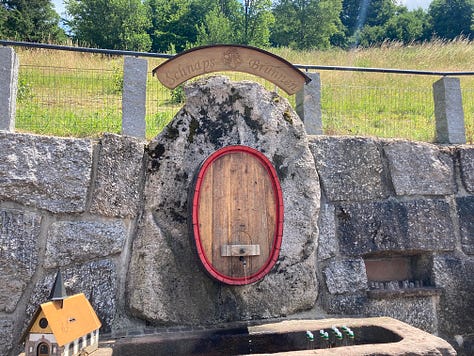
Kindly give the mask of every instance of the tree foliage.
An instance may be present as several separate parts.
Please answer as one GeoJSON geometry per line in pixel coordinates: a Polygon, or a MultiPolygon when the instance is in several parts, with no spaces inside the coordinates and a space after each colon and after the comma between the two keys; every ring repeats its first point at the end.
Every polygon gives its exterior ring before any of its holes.
{"type": "Polygon", "coordinates": [[[397,6],[392,0],[343,0],[342,9],[340,17],[342,23],[344,27],[346,46],[363,45],[370,45],[381,42],[386,38],[385,26],[391,21],[397,22],[396,18],[402,11],[407,11],[406,7],[397,6]]]}
{"type": "Polygon", "coordinates": [[[429,7],[428,12],[431,18],[432,29],[435,36],[446,39],[453,39],[459,36],[463,36],[469,38],[474,39],[474,30],[472,26],[474,19],[474,0],[433,0],[429,7]]]}
{"type": "MultiPolygon", "coordinates": [[[[192,46],[222,43],[246,44],[259,47],[278,46],[287,46],[297,49],[322,49],[334,46],[345,48],[357,46],[371,46],[380,44],[387,40],[405,43],[428,40],[432,37],[451,39],[460,36],[474,39],[474,0],[433,0],[428,11],[420,9],[410,11],[397,0],[65,0],[67,16],[64,20],[69,36],[80,44],[105,48],[175,53],[180,52],[192,46]]],[[[33,42],[60,42],[66,39],[65,31],[59,27],[59,15],[55,13],[51,0],[0,0],[0,37],[33,42]]]]}
{"type": "Polygon", "coordinates": [[[259,47],[268,46],[270,37],[270,29],[275,21],[274,16],[271,11],[271,7],[272,3],[271,0],[243,0],[243,15],[240,30],[237,29],[240,34],[240,38],[239,43],[247,45],[251,45],[259,47]]]}
{"type": "Polygon", "coordinates": [[[144,51],[148,51],[151,47],[151,39],[147,32],[146,32],[151,24],[144,6],[141,0],[66,0],[66,12],[68,16],[65,22],[71,31],[72,37],[80,43],[111,49],[118,49],[144,51]]]}
{"type": "Polygon", "coordinates": [[[406,44],[419,40],[428,39],[429,23],[427,13],[420,9],[412,11],[402,11],[396,16],[391,17],[384,26],[385,38],[386,39],[394,41],[399,41],[406,44]]]}
{"type": "Polygon", "coordinates": [[[50,0],[0,0],[0,35],[5,38],[33,42],[63,42],[66,38],[65,33],[59,26],[59,15],[54,11],[53,6],[50,0]]]}
{"type": "Polygon", "coordinates": [[[205,16],[204,22],[197,26],[198,33],[195,45],[198,46],[216,44],[231,44],[236,42],[235,34],[232,30],[232,22],[224,13],[222,7],[216,7],[205,16]]]}
{"type": "Polygon", "coordinates": [[[192,5],[192,0],[177,0],[173,1],[165,0],[145,0],[145,6],[147,7],[148,15],[151,21],[151,26],[148,32],[152,41],[152,51],[157,52],[173,52],[175,49],[181,51],[186,48],[186,44],[196,38],[197,34],[193,20],[193,16],[200,16],[201,10],[194,14],[191,12],[196,9],[192,5]]]}
{"type": "Polygon", "coordinates": [[[269,46],[270,28],[274,22],[274,18],[271,9],[271,0],[244,0],[242,3],[237,0],[218,0],[211,4],[211,9],[205,17],[203,22],[198,25],[199,35],[195,44],[232,43],[250,45],[261,47],[269,46]]]}
{"type": "Polygon", "coordinates": [[[272,30],[271,39],[272,44],[278,46],[288,46],[299,49],[325,48],[329,47],[331,37],[340,31],[340,20],[339,15],[342,8],[342,4],[341,0],[278,0],[274,8],[275,24],[272,30]]]}

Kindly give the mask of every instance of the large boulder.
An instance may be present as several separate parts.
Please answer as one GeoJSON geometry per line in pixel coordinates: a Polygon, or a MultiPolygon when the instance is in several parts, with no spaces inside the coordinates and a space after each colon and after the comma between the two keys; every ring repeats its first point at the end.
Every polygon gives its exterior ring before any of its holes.
{"type": "Polygon", "coordinates": [[[129,306],[134,315],[155,324],[198,324],[283,316],[311,308],[316,301],[318,285],[315,273],[315,254],[317,250],[317,225],[320,195],[318,177],[302,123],[286,100],[253,82],[230,82],[226,77],[210,77],[186,86],[187,102],[169,125],[150,143],[148,153],[148,169],[145,186],[145,209],[133,245],[127,286],[129,306]],[[217,150],[228,145],[245,145],[263,152],[277,170],[283,194],[285,214],[282,246],[278,261],[269,274],[254,284],[242,286],[229,286],[212,279],[205,274],[197,257],[188,229],[189,217],[188,196],[195,173],[204,159],[217,150]]]}

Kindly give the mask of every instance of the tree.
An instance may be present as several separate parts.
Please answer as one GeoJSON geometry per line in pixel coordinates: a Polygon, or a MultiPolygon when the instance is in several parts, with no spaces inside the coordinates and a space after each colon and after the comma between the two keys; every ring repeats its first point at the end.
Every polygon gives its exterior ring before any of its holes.
{"type": "MultiPolygon", "coordinates": [[[[194,42],[197,35],[196,22],[189,20],[192,15],[191,10],[192,0],[177,0],[173,1],[165,0],[145,0],[145,6],[147,7],[148,15],[151,20],[151,26],[148,32],[152,41],[152,51],[157,52],[169,52],[171,48],[175,49],[179,52],[186,48],[187,43],[194,42]]],[[[200,17],[197,23],[203,22],[200,17]]]]}
{"type": "Polygon", "coordinates": [[[235,43],[235,38],[234,33],[232,30],[232,23],[226,16],[223,11],[222,7],[217,7],[210,11],[205,17],[204,23],[197,26],[198,31],[197,38],[195,45],[199,46],[223,43],[228,44],[235,43]]]}
{"type": "Polygon", "coordinates": [[[396,40],[404,43],[405,44],[415,41],[427,39],[426,35],[428,24],[428,17],[426,12],[422,9],[418,9],[413,11],[404,11],[388,20],[385,26],[385,39],[396,40]]]}
{"type": "Polygon", "coordinates": [[[5,32],[5,28],[4,25],[6,21],[7,17],[8,14],[6,9],[2,6],[4,5],[0,5],[0,37],[3,38],[7,37],[5,32]]]}
{"type": "Polygon", "coordinates": [[[148,51],[151,47],[151,40],[146,31],[150,27],[150,22],[147,16],[146,8],[140,0],[66,0],[66,13],[68,17],[65,21],[66,25],[70,28],[73,38],[79,42],[103,48],[143,51],[148,51]]]}
{"type": "Polygon", "coordinates": [[[431,18],[431,23],[434,35],[446,39],[453,39],[459,36],[464,36],[468,38],[474,38],[474,29],[471,27],[474,14],[474,0],[435,0],[429,5],[428,13],[431,18]]]}
{"type": "Polygon", "coordinates": [[[371,43],[373,41],[378,42],[384,38],[383,32],[383,28],[388,21],[403,7],[406,11],[406,7],[397,6],[392,0],[373,0],[369,1],[355,0],[343,0],[342,5],[342,10],[340,14],[340,18],[343,25],[346,39],[345,45],[348,46],[358,45],[361,40],[361,36],[364,37],[364,42],[371,43]],[[371,27],[377,27],[372,30],[371,27]]]}
{"type": "Polygon", "coordinates": [[[56,13],[50,0],[0,0],[0,33],[2,37],[31,42],[61,42],[65,40],[66,36],[64,32],[59,26],[59,15],[56,13]]]}
{"type": "Polygon", "coordinates": [[[264,47],[269,45],[270,31],[271,26],[274,24],[275,20],[274,16],[271,11],[271,7],[272,3],[271,0],[243,0],[243,17],[239,31],[240,35],[239,43],[247,45],[251,45],[259,47],[264,47]]]}
{"type": "Polygon", "coordinates": [[[340,32],[341,24],[339,16],[342,8],[342,0],[279,0],[274,7],[275,25],[272,29],[271,41],[273,45],[280,46],[288,46],[299,49],[326,48],[330,46],[330,38],[340,32]]]}

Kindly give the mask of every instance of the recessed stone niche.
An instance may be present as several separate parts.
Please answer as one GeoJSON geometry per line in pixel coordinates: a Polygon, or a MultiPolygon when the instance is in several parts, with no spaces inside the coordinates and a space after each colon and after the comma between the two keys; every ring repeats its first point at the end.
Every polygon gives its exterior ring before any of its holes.
{"type": "Polygon", "coordinates": [[[432,272],[432,256],[425,253],[401,255],[403,254],[393,253],[395,254],[369,255],[364,257],[370,297],[379,299],[393,297],[402,295],[411,296],[416,296],[439,295],[440,289],[435,287],[433,283],[432,272]]]}

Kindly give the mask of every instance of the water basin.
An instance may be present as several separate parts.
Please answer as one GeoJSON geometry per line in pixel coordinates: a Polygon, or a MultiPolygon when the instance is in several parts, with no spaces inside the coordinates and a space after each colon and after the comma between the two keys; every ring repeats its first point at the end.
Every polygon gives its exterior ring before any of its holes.
{"type": "Polygon", "coordinates": [[[382,355],[457,355],[449,343],[442,339],[394,319],[383,317],[378,318],[305,320],[286,320],[281,322],[242,327],[200,331],[178,332],[117,340],[112,346],[112,355],[172,355],[177,356],[181,355],[192,356],[269,355],[382,355]],[[345,333],[341,339],[333,332],[332,327],[337,327],[342,333],[342,326],[347,326],[354,334],[354,339],[345,333]],[[324,338],[320,336],[322,330],[328,333],[330,337],[324,338]],[[312,339],[307,335],[314,336],[312,339]]]}

